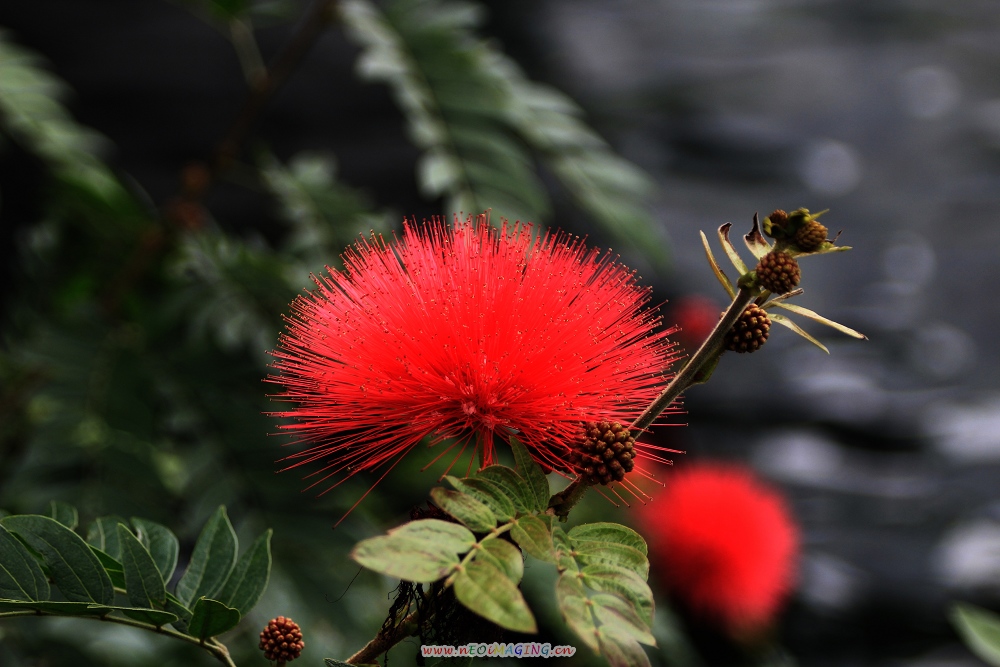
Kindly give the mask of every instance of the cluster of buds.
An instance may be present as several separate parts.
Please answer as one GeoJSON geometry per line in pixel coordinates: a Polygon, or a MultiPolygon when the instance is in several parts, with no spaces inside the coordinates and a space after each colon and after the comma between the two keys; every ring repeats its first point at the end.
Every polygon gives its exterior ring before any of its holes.
{"type": "Polygon", "coordinates": [[[628,428],[617,422],[585,422],[582,440],[571,454],[570,460],[573,467],[581,476],[585,485],[607,485],[614,481],[622,481],[626,473],[633,471],[635,454],[634,447],[635,441],[628,428]]]}
{"type": "Polygon", "coordinates": [[[280,616],[271,620],[261,632],[259,646],[268,660],[276,662],[281,665],[296,659],[300,656],[304,646],[301,629],[292,619],[280,616]]]}
{"type": "Polygon", "coordinates": [[[760,224],[755,216],[753,229],[744,238],[747,246],[758,262],[751,270],[741,259],[729,237],[731,224],[727,223],[719,228],[719,237],[728,257],[741,276],[734,285],[718,265],[703,233],[702,237],[707,256],[715,274],[731,298],[735,298],[737,287],[750,291],[754,299],[724,336],[724,349],[739,352],[753,352],[760,348],[768,338],[772,322],[788,327],[825,351],[826,347],[785,317],[767,311],[775,307],[788,310],[834,328],[856,338],[865,338],[862,334],[828,319],[808,309],[788,304],[786,300],[801,293],[797,287],[802,277],[798,258],[850,249],[835,245],[836,239],[828,239],[828,229],[817,220],[825,212],[811,213],[803,207],[790,213],[776,209],[760,224]],[[775,242],[769,243],[763,234],[770,236],[775,242]]]}

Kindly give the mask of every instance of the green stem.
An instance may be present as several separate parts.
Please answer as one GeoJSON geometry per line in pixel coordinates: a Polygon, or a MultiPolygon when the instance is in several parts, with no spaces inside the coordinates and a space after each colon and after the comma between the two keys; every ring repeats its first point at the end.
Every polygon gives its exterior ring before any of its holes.
{"type": "Polygon", "coordinates": [[[473,559],[479,552],[483,543],[496,538],[500,535],[511,530],[516,522],[515,520],[495,528],[472,548],[469,551],[455,568],[455,572],[446,579],[445,584],[445,588],[449,587],[453,582],[458,573],[462,571],[467,563],[473,559]]]}
{"type": "Polygon", "coordinates": [[[227,667],[236,667],[230,656],[227,647],[215,639],[204,641],[192,636],[184,634],[172,629],[122,617],[104,616],[67,616],[34,610],[0,612],[0,618],[13,617],[46,616],[54,617],[75,618],[113,623],[142,629],[171,637],[204,648],[210,652],[227,667]]]}
{"type": "Polygon", "coordinates": [[[356,665],[373,663],[379,655],[384,653],[407,637],[411,636],[417,630],[418,620],[418,612],[412,612],[397,625],[386,632],[380,632],[360,650],[345,661],[348,664],[356,665]]]}
{"type": "Polygon", "coordinates": [[[724,337],[754,298],[754,294],[746,288],[741,287],[728,308],[713,330],[684,367],[671,381],[652,404],[633,422],[629,429],[636,431],[646,430],[660,414],[678,398],[695,380],[700,369],[720,351],[724,337]]]}

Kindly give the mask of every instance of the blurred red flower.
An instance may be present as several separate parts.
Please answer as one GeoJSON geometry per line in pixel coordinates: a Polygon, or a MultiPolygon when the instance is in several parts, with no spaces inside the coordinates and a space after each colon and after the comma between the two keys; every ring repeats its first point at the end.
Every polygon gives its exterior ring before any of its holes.
{"type": "Polygon", "coordinates": [[[677,337],[686,350],[693,353],[710,334],[719,320],[723,309],[714,301],[707,297],[699,295],[690,295],[682,297],[674,302],[670,314],[672,320],[676,322],[679,328],[677,337]]]}
{"type": "Polygon", "coordinates": [[[432,444],[455,439],[436,459],[453,450],[452,466],[471,447],[486,464],[495,463],[494,436],[516,433],[542,465],[566,471],[569,448],[582,436],[582,421],[609,420],[629,424],[658,393],[675,354],[655,310],[648,308],[650,289],[637,286],[634,273],[596,249],[587,249],[582,241],[557,232],[533,239],[530,226],[506,223],[498,230],[483,215],[449,226],[438,219],[421,225],[405,222],[401,238],[388,243],[380,237],[360,241],[343,255],[345,269],[314,278],[318,289],[296,298],[274,355],[277,374],[267,378],[285,388],[276,398],[297,403],[295,408],[273,414],[294,420],[279,427],[292,432],[305,448],[283,459],[290,467],[319,464],[312,486],[329,480],[330,488],[358,472],[386,467],[380,479],[428,434],[432,444]]]}
{"type": "Polygon", "coordinates": [[[759,630],[771,622],[794,583],[799,540],[798,530],[781,495],[761,482],[748,470],[737,466],[714,464],[696,464],[675,472],[668,480],[666,489],[639,511],[639,520],[650,543],[652,565],[673,593],[696,611],[715,618],[734,634],[759,630]]]}

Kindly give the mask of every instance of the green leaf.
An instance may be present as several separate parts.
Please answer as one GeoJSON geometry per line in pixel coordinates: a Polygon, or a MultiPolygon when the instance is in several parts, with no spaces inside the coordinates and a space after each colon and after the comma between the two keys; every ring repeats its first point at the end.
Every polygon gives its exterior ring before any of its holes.
{"type": "Polygon", "coordinates": [[[121,548],[118,538],[117,527],[118,523],[128,524],[123,518],[114,515],[97,518],[88,528],[86,542],[107,554],[116,560],[121,560],[121,548]]]}
{"type": "Polygon", "coordinates": [[[707,238],[704,232],[700,232],[701,239],[708,263],[712,269],[715,276],[726,291],[730,298],[735,298],[736,292],[732,283],[728,277],[720,267],[712,252],[707,238]]]}
{"type": "Polygon", "coordinates": [[[114,609],[110,606],[96,604],[89,602],[75,601],[71,602],[59,601],[28,601],[0,600],[0,612],[14,612],[32,610],[44,613],[66,616],[102,616],[109,613],[114,609]]]}
{"type": "Polygon", "coordinates": [[[496,527],[497,519],[489,507],[470,496],[459,492],[445,489],[441,487],[436,487],[431,490],[430,495],[435,504],[447,513],[457,519],[473,531],[481,533],[491,531],[496,527]]]}
{"type": "Polygon", "coordinates": [[[487,560],[501,571],[516,584],[522,580],[524,566],[522,553],[512,544],[501,538],[484,540],[480,545],[480,549],[474,558],[487,560]]]}
{"type": "Polygon", "coordinates": [[[0,598],[27,601],[47,600],[50,594],[48,582],[37,561],[22,543],[4,528],[0,525],[0,598]]]}
{"type": "Polygon", "coordinates": [[[53,519],[38,515],[17,515],[4,518],[0,522],[8,530],[16,533],[33,549],[41,555],[55,584],[70,602],[92,602],[105,605],[114,603],[114,592],[112,582],[101,563],[81,537],[53,519]]]}
{"type": "Polygon", "coordinates": [[[636,548],[623,544],[610,542],[578,541],[574,543],[575,556],[582,564],[606,564],[631,570],[643,578],[647,579],[649,568],[649,562],[646,556],[636,548]]]}
{"type": "Polygon", "coordinates": [[[126,588],[124,572],[124,568],[122,564],[104,552],[91,545],[90,548],[95,555],[108,574],[114,587],[122,589],[126,588]]]}
{"type": "Polygon", "coordinates": [[[453,584],[456,597],[465,607],[504,628],[519,632],[535,633],[538,629],[534,618],[515,582],[506,576],[504,572],[488,561],[475,559],[458,572],[453,584]]]}
{"type": "Polygon", "coordinates": [[[652,624],[654,605],[652,593],[646,581],[633,571],[602,564],[584,566],[580,572],[584,584],[595,591],[605,593],[614,593],[629,601],[637,611],[641,619],[648,625],[652,624]]]}
{"type": "Polygon", "coordinates": [[[391,534],[367,539],[357,544],[351,552],[352,559],[368,569],[397,578],[420,583],[428,583],[436,581],[450,574],[460,561],[453,550],[447,549],[425,539],[405,535],[391,534]]]}
{"type": "Polygon", "coordinates": [[[844,325],[828,319],[809,309],[796,305],[772,300],[770,304],[777,307],[785,309],[808,318],[837,330],[850,336],[858,339],[867,340],[867,336],[844,325]]]}
{"type": "Polygon", "coordinates": [[[459,479],[452,476],[444,476],[453,485],[456,490],[472,497],[488,506],[499,521],[506,522],[515,517],[516,510],[512,501],[503,491],[499,484],[483,478],[467,478],[459,479]]]}
{"type": "Polygon", "coordinates": [[[985,662],[996,667],[1000,667],[1000,616],[992,612],[977,606],[965,603],[958,603],[952,606],[949,616],[952,623],[966,644],[973,653],[985,662]]]}
{"type": "Polygon", "coordinates": [[[566,533],[561,527],[555,526],[552,530],[553,544],[555,549],[557,569],[561,572],[569,571],[574,573],[579,571],[579,566],[572,554],[574,550],[572,542],[566,533]]]}
{"type": "Polygon", "coordinates": [[[602,625],[597,631],[602,654],[608,662],[611,667],[650,667],[650,662],[645,651],[632,635],[616,626],[610,625],[602,625]]]}
{"type": "Polygon", "coordinates": [[[478,472],[476,478],[486,480],[497,484],[506,496],[511,499],[517,512],[522,513],[530,512],[534,504],[532,491],[525,480],[514,469],[501,465],[492,465],[478,472]]]}
{"type": "Polygon", "coordinates": [[[829,354],[828,348],[814,337],[802,329],[794,322],[783,316],[769,312],[769,317],[772,322],[785,326],[825,352],[829,354]]]}
{"type": "Polygon", "coordinates": [[[612,542],[628,546],[636,549],[644,556],[648,555],[648,548],[644,539],[635,531],[623,525],[607,522],[594,522],[596,523],[582,524],[574,527],[567,533],[574,545],[583,542],[591,541],[596,542],[612,542]]]}
{"type": "Polygon", "coordinates": [[[548,197],[515,127],[510,123],[512,108],[509,86],[490,63],[498,55],[469,29],[479,22],[469,7],[452,3],[405,0],[388,5],[384,10],[369,0],[348,0],[339,4],[348,35],[362,47],[356,69],[362,77],[388,84],[407,121],[412,142],[424,152],[417,164],[417,177],[423,196],[434,198],[445,195],[448,214],[461,210],[474,214],[491,207],[504,218],[539,221],[550,209],[548,197]]]}
{"type": "Polygon", "coordinates": [[[533,506],[532,508],[540,512],[546,510],[551,495],[547,478],[538,464],[534,461],[526,448],[516,437],[510,436],[510,443],[514,456],[517,469],[520,474],[525,480],[532,494],[533,506]]]}
{"type": "Polygon", "coordinates": [[[726,254],[730,261],[736,269],[738,274],[742,275],[749,270],[735,249],[729,237],[729,233],[733,224],[727,222],[720,227],[718,231],[719,240],[726,254]]]}
{"type": "Polygon", "coordinates": [[[77,527],[79,520],[77,509],[71,505],[53,500],[50,503],[50,517],[57,521],[71,530],[77,527]]]}
{"type": "Polygon", "coordinates": [[[596,622],[583,586],[576,574],[567,572],[559,577],[556,584],[556,596],[559,609],[566,623],[586,645],[596,652],[600,653],[600,647],[596,632],[596,622]]]}
{"type": "Polygon", "coordinates": [[[178,539],[170,530],[158,523],[143,519],[133,517],[131,521],[137,532],[138,538],[144,547],[149,551],[164,582],[169,582],[172,577],[177,564],[179,549],[178,539]]]}
{"type": "Polygon", "coordinates": [[[133,607],[112,606],[112,610],[123,614],[127,617],[135,620],[151,624],[158,627],[179,621],[178,615],[170,612],[153,609],[133,607]]]}
{"type": "Polygon", "coordinates": [[[166,595],[166,601],[164,606],[165,610],[176,615],[180,619],[178,624],[185,625],[190,619],[192,615],[192,611],[174,596],[168,592],[166,595]]]}
{"type": "Polygon", "coordinates": [[[656,642],[647,623],[640,617],[632,603],[616,595],[605,593],[598,593],[590,597],[594,612],[603,632],[610,629],[629,635],[638,642],[655,646],[656,642]]]}
{"type": "Polygon", "coordinates": [[[220,506],[204,527],[196,543],[191,561],[176,587],[176,597],[187,606],[200,597],[214,596],[223,586],[235,564],[238,546],[236,534],[226,514],[225,506],[220,506]]]}
{"type": "Polygon", "coordinates": [[[476,542],[475,536],[466,528],[458,524],[437,519],[422,519],[424,520],[411,521],[388,531],[389,535],[422,540],[431,545],[457,553],[466,553],[476,542]]]}
{"type": "Polygon", "coordinates": [[[553,545],[552,534],[546,522],[535,516],[530,515],[519,517],[511,530],[511,535],[514,540],[524,551],[538,559],[548,562],[555,562],[555,551],[553,545]]]}
{"type": "Polygon", "coordinates": [[[241,619],[240,612],[218,601],[204,597],[200,597],[195,604],[191,618],[188,624],[188,634],[203,640],[216,636],[231,629],[237,625],[241,619]]]}
{"type": "Polygon", "coordinates": [[[61,180],[82,185],[89,192],[109,202],[126,195],[124,189],[107,166],[100,161],[98,154],[106,140],[94,131],[77,124],[60,102],[67,88],[64,83],[39,66],[39,58],[29,51],[13,43],[6,33],[0,33],[0,128],[26,148],[43,159],[61,180]]]}
{"type": "Polygon", "coordinates": [[[162,578],[151,555],[125,525],[118,524],[119,542],[122,548],[122,561],[128,598],[131,605],[136,608],[150,609],[154,607],[154,602],[161,607],[165,602],[166,592],[162,578]]]}
{"type": "Polygon", "coordinates": [[[240,558],[219,595],[219,601],[230,607],[237,609],[244,616],[254,607],[267,588],[271,566],[270,540],[273,531],[268,528],[240,558]]]}

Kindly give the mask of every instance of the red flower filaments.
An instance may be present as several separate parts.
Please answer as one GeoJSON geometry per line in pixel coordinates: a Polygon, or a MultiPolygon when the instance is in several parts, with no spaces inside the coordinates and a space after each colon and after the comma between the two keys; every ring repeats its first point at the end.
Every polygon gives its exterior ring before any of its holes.
{"type": "Polygon", "coordinates": [[[771,622],[794,583],[799,540],[797,528],[780,494],[757,480],[749,470],[734,466],[701,464],[672,473],[666,489],[640,511],[639,520],[644,533],[650,539],[651,565],[660,572],[671,591],[696,611],[712,616],[734,634],[751,633],[762,630],[771,622]]]}
{"type": "Polygon", "coordinates": [[[529,226],[505,224],[498,230],[483,215],[449,226],[438,219],[421,225],[405,222],[402,237],[389,244],[379,236],[360,241],[343,255],[345,269],[314,278],[318,289],[297,298],[274,356],[277,374],[268,379],[286,388],[277,398],[295,402],[298,407],[274,414],[295,420],[280,427],[294,433],[305,448],[283,459],[288,467],[320,463],[313,486],[328,480],[331,488],[356,472],[391,467],[429,434],[432,445],[451,438],[456,460],[471,445],[487,465],[495,462],[494,435],[517,434],[538,462],[555,470],[567,470],[568,452],[581,435],[582,421],[611,420],[629,424],[657,394],[675,354],[654,310],[647,308],[650,290],[637,286],[634,274],[607,255],[563,234],[547,234],[533,240],[529,226]]]}

